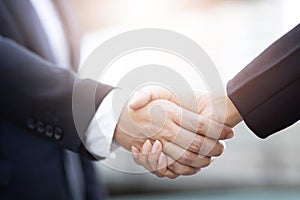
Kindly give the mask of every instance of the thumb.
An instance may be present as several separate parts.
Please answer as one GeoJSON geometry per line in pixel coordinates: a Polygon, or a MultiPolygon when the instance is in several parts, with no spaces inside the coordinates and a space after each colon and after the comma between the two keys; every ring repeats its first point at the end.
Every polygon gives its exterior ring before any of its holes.
{"type": "Polygon", "coordinates": [[[134,110],[136,110],[141,108],[148,104],[148,103],[152,101],[151,100],[152,96],[150,92],[144,91],[139,91],[135,93],[129,101],[129,107],[134,110]]]}

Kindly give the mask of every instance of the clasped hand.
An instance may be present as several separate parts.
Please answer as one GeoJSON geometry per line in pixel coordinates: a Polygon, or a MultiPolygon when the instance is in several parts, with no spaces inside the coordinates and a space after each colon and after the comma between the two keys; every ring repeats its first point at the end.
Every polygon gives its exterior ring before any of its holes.
{"type": "MultiPolygon", "coordinates": [[[[212,157],[220,156],[223,153],[224,147],[220,140],[228,139],[233,137],[233,132],[231,128],[221,123],[221,114],[214,112],[214,104],[207,93],[195,93],[195,98],[197,102],[197,106],[190,106],[193,104],[188,101],[181,103],[175,95],[167,89],[159,86],[146,86],[135,93],[123,110],[119,119],[114,136],[114,141],[132,152],[133,157],[136,163],[145,167],[146,169],[160,177],[176,178],[180,175],[191,175],[199,172],[201,168],[208,166],[212,161],[212,157]]],[[[192,98],[183,95],[181,98],[192,98]]]]}

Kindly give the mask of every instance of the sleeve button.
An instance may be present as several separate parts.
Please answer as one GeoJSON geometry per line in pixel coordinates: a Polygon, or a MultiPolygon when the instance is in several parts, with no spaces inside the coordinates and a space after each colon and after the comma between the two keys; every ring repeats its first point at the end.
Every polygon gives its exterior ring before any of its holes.
{"type": "Polygon", "coordinates": [[[58,128],[56,128],[54,132],[54,137],[56,140],[60,140],[62,138],[63,134],[63,133],[62,129],[58,128]]]}
{"type": "Polygon", "coordinates": [[[36,125],[37,132],[41,134],[45,132],[45,127],[43,122],[42,121],[38,121],[36,125]]]}
{"type": "Polygon", "coordinates": [[[53,128],[52,126],[48,125],[46,127],[45,134],[46,136],[51,137],[52,137],[54,133],[53,128]]]}
{"type": "Polygon", "coordinates": [[[28,118],[27,121],[27,126],[30,130],[34,130],[36,126],[35,121],[33,118],[28,118]]]}

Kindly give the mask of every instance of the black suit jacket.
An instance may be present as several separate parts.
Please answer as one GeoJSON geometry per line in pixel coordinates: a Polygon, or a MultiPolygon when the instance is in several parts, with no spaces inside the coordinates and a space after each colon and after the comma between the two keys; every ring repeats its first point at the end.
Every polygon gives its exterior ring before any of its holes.
{"type": "MultiPolygon", "coordinates": [[[[76,74],[75,70],[77,67],[79,54],[78,41],[74,24],[68,10],[67,1],[58,0],[54,1],[59,11],[66,32],[71,52],[73,70],[68,70],[57,67],[46,37],[39,20],[29,0],[0,0],[0,91],[1,95],[0,102],[0,199],[70,199],[66,183],[62,153],[64,147],[85,156],[90,157],[90,155],[84,147],[77,133],[72,114],[72,92],[76,74]]],[[[95,103],[97,107],[112,87],[101,84],[91,80],[86,79],[78,81],[83,105],[88,101],[86,91],[97,87],[95,103]]],[[[87,199],[101,199],[101,189],[89,161],[85,159],[80,159],[85,169],[85,179],[87,187],[87,199]]],[[[83,129],[87,127],[96,109],[86,114],[83,122],[83,129]]]]}
{"type": "Polygon", "coordinates": [[[276,132],[285,128],[298,121],[300,117],[300,24],[275,42],[256,58],[230,81],[228,84],[227,89],[229,97],[232,101],[239,111],[245,122],[254,133],[261,138],[265,138],[276,132]]]}

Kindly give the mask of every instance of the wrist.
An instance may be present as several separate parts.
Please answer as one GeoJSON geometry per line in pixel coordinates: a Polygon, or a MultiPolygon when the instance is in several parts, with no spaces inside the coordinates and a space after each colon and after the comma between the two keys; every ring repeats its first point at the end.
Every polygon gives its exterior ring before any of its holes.
{"type": "Polygon", "coordinates": [[[135,137],[134,136],[131,129],[127,126],[131,120],[129,116],[128,98],[133,90],[129,89],[121,89],[119,88],[115,90],[114,95],[114,99],[117,99],[117,101],[113,102],[113,116],[115,117],[116,123],[112,140],[115,144],[124,148],[130,151],[132,145],[139,147],[143,145],[144,141],[144,140],[141,139],[143,138],[135,137]]]}
{"type": "Polygon", "coordinates": [[[144,138],[135,137],[130,135],[125,132],[119,127],[117,126],[115,130],[114,137],[113,136],[113,141],[119,146],[121,146],[126,149],[130,151],[131,150],[131,146],[134,146],[138,148],[141,148],[144,143],[146,139],[144,138]]]}
{"type": "Polygon", "coordinates": [[[138,135],[134,135],[134,130],[128,126],[128,125],[131,119],[130,118],[128,114],[128,105],[126,104],[123,109],[118,121],[116,127],[114,131],[113,141],[118,145],[130,151],[131,150],[131,146],[140,147],[144,144],[146,138],[140,137],[138,135]]]}
{"type": "Polygon", "coordinates": [[[227,95],[226,97],[226,109],[225,120],[225,124],[231,127],[233,127],[237,125],[237,124],[243,120],[239,112],[233,103],[227,95]]]}

